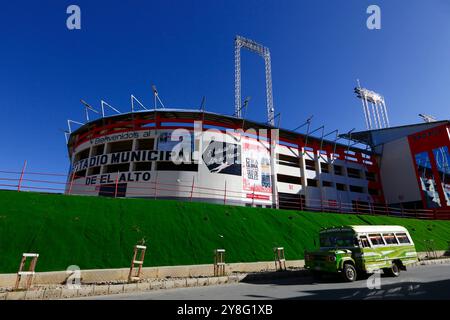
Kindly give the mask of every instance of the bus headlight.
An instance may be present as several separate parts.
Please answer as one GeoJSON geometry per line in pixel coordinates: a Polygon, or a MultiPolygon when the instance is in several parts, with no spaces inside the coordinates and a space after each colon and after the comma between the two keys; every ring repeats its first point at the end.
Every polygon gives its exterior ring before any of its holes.
{"type": "Polygon", "coordinates": [[[330,256],[329,255],[328,260],[332,262],[336,261],[336,257],[334,256],[330,256]]]}

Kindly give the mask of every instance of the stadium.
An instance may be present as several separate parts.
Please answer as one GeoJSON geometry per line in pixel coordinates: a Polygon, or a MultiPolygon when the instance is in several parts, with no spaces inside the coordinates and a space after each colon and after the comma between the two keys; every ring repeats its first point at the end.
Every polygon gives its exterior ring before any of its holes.
{"type": "Polygon", "coordinates": [[[359,213],[376,213],[402,215],[409,213],[429,218],[445,218],[449,216],[450,196],[450,144],[449,121],[438,121],[429,116],[421,115],[425,122],[391,128],[384,99],[381,95],[358,85],[355,89],[356,96],[362,103],[367,130],[358,132],[351,131],[340,135],[337,129],[326,134],[323,126],[311,131],[311,118],[294,130],[284,129],[275,124],[276,114],[273,106],[270,61],[270,50],[251,40],[237,36],[235,42],[235,111],[232,116],[205,111],[204,106],[194,109],[166,109],[153,85],[155,104],[153,109],[146,108],[132,94],[131,99],[131,112],[122,113],[102,100],[102,117],[90,121],[88,112],[96,110],[84,101],[87,122],[73,132],[69,126],[67,143],[71,165],[65,190],[66,194],[140,198],[165,198],[269,208],[359,213]],[[241,103],[240,48],[248,49],[264,58],[266,74],[267,123],[256,122],[242,117],[242,110],[247,107],[248,99],[241,103]],[[105,117],[105,106],[118,113],[105,117]],[[306,134],[296,131],[306,126],[306,134]],[[136,110],[135,103],[139,103],[140,109],[136,110]]]}

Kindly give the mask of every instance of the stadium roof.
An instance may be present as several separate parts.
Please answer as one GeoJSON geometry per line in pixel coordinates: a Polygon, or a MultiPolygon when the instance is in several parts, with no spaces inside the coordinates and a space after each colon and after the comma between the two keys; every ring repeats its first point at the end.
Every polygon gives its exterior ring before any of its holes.
{"type": "Polygon", "coordinates": [[[450,124],[450,120],[441,120],[443,121],[427,122],[414,124],[380,129],[370,130],[348,133],[340,135],[340,137],[351,140],[374,147],[400,138],[406,136],[429,129],[445,124],[450,124]]]}
{"type": "MultiPolygon", "coordinates": [[[[257,130],[262,129],[269,129],[276,128],[266,123],[262,123],[229,115],[225,115],[217,113],[206,111],[191,109],[173,109],[163,108],[165,109],[143,110],[107,116],[93,120],[85,124],[73,131],[70,135],[68,146],[72,143],[75,136],[85,133],[97,127],[105,125],[107,122],[112,120],[117,122],[126,121],[134,118],[147,120],[156,119],[156,114],[161,118],[167,119],[164,122],[168,119],[175,123],[179,120],[193,119],[198,121],[203,120],[219,123],[225,127],[233,128],[243,126],[243,130],[253,129],[257,130]]],[[[277,128],[279,131],[279,138],[291,141],[297,141],[301,137],[305,137],[306,134],[291,130],[277,128]]],[[[354,151],[366,151],[366,149],[348,145],[341,143],[336,143],[336,145],[347,148],[354,151]]],[[[320,141],[321,137],[309,135],[309,141],[320,141]]],[[[324,143],[334,143],[334,140],[323,139],[324,143]]]]}

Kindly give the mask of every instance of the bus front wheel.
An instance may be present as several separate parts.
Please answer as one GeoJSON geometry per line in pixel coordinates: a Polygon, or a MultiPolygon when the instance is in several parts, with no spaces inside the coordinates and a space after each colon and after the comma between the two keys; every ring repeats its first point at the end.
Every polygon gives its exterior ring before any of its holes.
{"type": "Polygon", "coordinates": [[[343,271],[342,273],[344,278],[347,282],[351,282],[355,281],[357,277],[357,273],[355,268],[352,264],[348,263],[347,262],[344,266],[343,271]]]}

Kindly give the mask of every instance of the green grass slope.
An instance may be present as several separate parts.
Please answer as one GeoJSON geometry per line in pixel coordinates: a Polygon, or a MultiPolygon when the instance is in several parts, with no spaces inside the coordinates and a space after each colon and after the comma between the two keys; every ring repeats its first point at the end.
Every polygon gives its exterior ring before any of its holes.
{"type": "Polygon", "coordinates": [[[447,243],[450,239],[450,221],[424,221],[409,219],[324,213],[315,213],[229,206],[161,200],[129,199],[114,199],[95,197],[72,196],[6,191],[0,191],[0,273],[16,273],[22,252],[36,252],[40,254],[36,271],[64,270],[70,265],[77,265],[82,269],[129,267],[133,246],[143,238],[149,247],[144,266],[162,266],[212,263],[212,253],[215,248],[226,248],[226,262],[272,261],[272,247],[284,246],[287,260],[302,259],[304,250],[314,248],[314,242],[321,227],[354,224],[396,224],[405,226],[409,229],[419,251],[424,251],[424,240],[433,239],[437,249],[447,249],[447,243]]]}

